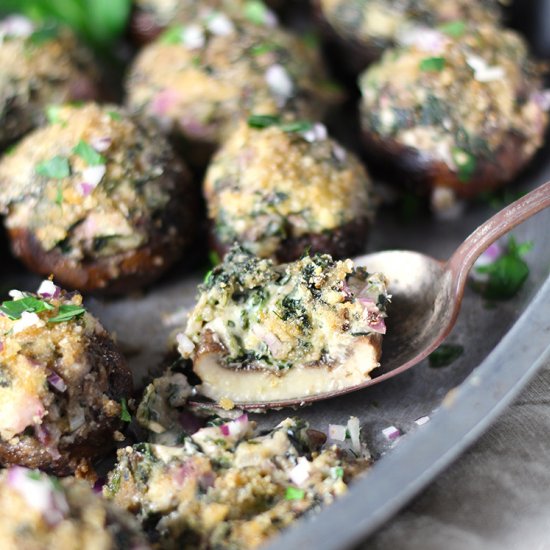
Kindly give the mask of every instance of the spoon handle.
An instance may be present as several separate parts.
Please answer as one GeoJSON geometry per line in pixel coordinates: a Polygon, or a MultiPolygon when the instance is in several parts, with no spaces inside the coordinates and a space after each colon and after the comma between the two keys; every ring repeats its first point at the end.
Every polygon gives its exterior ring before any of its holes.
{"type": "Polygon", "coordinates": [[[547,182],[522,197],[498,212],[469,235],[454,253],[447,263],[447,267],[454,279],[454,291],[457,296],[462,296],[468,274],[477,258],[493,243],[512,229],[537,213],[550,206],[550,182],[547,182]]]}

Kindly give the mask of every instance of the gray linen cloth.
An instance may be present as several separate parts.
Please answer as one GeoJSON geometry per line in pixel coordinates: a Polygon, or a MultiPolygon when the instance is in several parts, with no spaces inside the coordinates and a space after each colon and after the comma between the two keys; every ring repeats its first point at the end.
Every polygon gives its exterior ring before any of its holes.
{"type": "Polygon", "coordinates": [[[550,364],[547,364],[519,397],[479,441],[442,474],[421,494],[399,514],[361,545],[361,550],[477,550],[550,550],[550,364]]]}

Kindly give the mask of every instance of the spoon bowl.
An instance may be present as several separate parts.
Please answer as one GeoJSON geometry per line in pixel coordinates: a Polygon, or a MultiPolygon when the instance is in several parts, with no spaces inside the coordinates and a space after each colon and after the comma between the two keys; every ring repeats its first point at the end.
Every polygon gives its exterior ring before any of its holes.
{"type": "Polygon", "coordinates": [[[392,299],[388,310],[387,333],[383,342],[382,365],[373,373],[374,377],[357,385],[334,391],[312,395],[299,399],[280,400],[275,402],[235,403],[237,407],[250,410],[269,409],[301,405],[346,394],[376,384],[393,377],[419,363],[437,348],[451,331],[458,317],[469,272],[477,258],[493,243],[512,229],[532,216],[550,206],[550,182],[547,182],[500,211],[479,227],[462,243],[447,262],[440,261],[423,254],[411,251],[393,250],[369,254],[353,259],[356,265],[368,267],[369,272],[383,272],[389,282],[388,286],[392,299]]]}

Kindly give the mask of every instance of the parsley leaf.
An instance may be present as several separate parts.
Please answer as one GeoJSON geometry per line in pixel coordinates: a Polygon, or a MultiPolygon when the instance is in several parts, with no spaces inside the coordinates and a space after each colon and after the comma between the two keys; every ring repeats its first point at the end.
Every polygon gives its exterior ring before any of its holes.
{"type": "Polygon", "coordinates": [[[47,322],[54,323],[59,323],[68,321],[74,318],[80,317],[84,314],[86,310],[83,306],[74,305],[70,304],[61,304],[56,315],[49,318],[47,322]]]}
{"type": "Polygon", "coordinates": [[[62,182],[58,182],[55,200],[55,202],[58,206],[62,207],[63,203],[63,189],[61,183],[62,182]]]}
{"type": "Polygon", "coordinates": [[[158,39],[160,43],[170,45],[176,44],[180,44],[183,42],[184,32],[184,26],[178,25],[169,28],[160,35],[159,39],[158,39]]]}
{"type": "Polygon", "coordinates": [[[125,422],[131,422],[132,418],[127,406],[127,402],[126,398],[122,398],[120,403],[121,405],[122,411],[121,409],[120,419],[125,422]]]}
{"type": "Polygon", "coordinates": [[[73,148],[72,152],[76,155],[83,159],[89,166],[93,166],[105,164],[105,158],[100,154],[87,142],[81,139],[78,144],[73,148]]]}
{"type": "Polygon", "coordinates": [[[250,51],[251,55],[255,56],[259,56],[268,53],[277,49],[277,45],[273,43],[264,42],[264,43],[257,44],[251,47],[250,51]]]}
{"type": "Polygon", "coordinates": [[[254,114],[250,115],[247,122],[248,122],[249,127],[254,128],[261,129],[266,128],[280,124],[281,120],[278,115],[258,115],[254,114]]]}
{"type": "Polygon", "coordinates": [[[122,118],[121,114],[116,111],[115,111],[112,110],[107,113],[110,119],[114,121],[118,121],[122,120],[122,118]]]}
{"type": "Polygon", "coordinates": [[[248,117],[248,124],[250,128],[263,129],[275,126],[280,128],[283,131],[289,133],[294,133],[303,132],[309,130],[314,126],[310,121],[297,121],[283,122],[279,115],[256,115],[254,114],[248,117]]]}
{"type": "Polygon", "coordinates": [[[471,154],[457,147],[452,147],[451,153],[453,160],[457,166],[458,176],[459,180],[463,183],[467,183],[471,178],[476,170],[477,164],[476,158],[471,154]]]}
{"type": "Polygon", "coordinates": [[[474,285],[474,289],[479,291],[486,300],[506,300],[511,298],[516,295],[523,285],[529,274],[529,267],[522,257],[533,248],[533,244],[529,242],[518,244],[512,235],[508,242],[507,250],[498,258],[493,262],[487,265],[477,267],[476,272],[488,275],[488,280],[474,285]]]}
{"type": "Polygon", "coordinates": [[[452,21],[443,24],[437,27],[439,31],[453,38],[458,38],[462,36],[465,32],[467,26],[465,22],[460,20],[452,21]]]}
{"type": "Polygon", "coordinates": [[[297,488],[292,486],[290,486],[286,488],[285,497],[286,500],[299,500],[303,499],[305,495],[305,491],[302,489],[297,488]]]}
{"type": "Polygon", "coordinates": [[[37,174],[53,179],[62,179],[70,175],[70,166],[67,158],[60,156],[56,156],[51,159],[38,164],[35,169],[37,174]]]}
{"type": "Polygon", "coordinates": [[[35,313],[39,313],[48,310],[56,309],[50,304],[32,296],[27,296],[18,300],[4,301],[0,306],[0,311],[6,315],[11,320],[19,320],[24,312],[35,313]]]}
{"type": "Polygon", "coordinates": [[[429,366],[433,368],[438,368],[445,367],[451,364],[463,354],[464,350],[463,346],[456,344],[442,344],[433,352],[429,356],[429,366]]]}
{"type": "Polygon", "coordinates": [[[429,57],[421,60],[419,66],[420,70],[428,72],[441,72],[445,66],[446,62],[445,58],[441,57],[429,57]]]}
{"type": "Polygon", "coordinates": [[[64,122],[61,120],[60,115],[62,109],[61,106],[57,105],[49,105],[46,109],[46,117],[48,121],[51,124],[64,122]]]}
{"type": "Polygon", "coordinates": [[[256,25],[264,25],[267,23],[269,11],[263,1],[259,0],[250,0],[245,3],[244,10],[244,16],[252,23],[256,25]]]}

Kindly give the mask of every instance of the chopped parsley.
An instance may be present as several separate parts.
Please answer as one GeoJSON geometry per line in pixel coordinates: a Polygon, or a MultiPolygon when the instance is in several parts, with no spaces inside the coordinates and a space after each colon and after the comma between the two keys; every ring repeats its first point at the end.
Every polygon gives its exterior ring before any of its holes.
{"type": "Polygon", "coordinates": [[[259,115],[253,114],[247,120],[249,127],[259,129],[263,129],[275,126],[280,128],[282,131],[290,133],[296,133],[310,130],[314,125],[308,121],[299,121],[283,122],[279,115],[259,115]]]}
{"type": "Polygon", "coordinates": [[[443,33],[453,38],[460,38],[465,33],[467,26],[465,22],[460,20],[451,21],[438,26],[437,29],[443,33]]]}
{"type": "Polygon", "coordinates": [[[441,57],[429,57],[421,60],[419,65],[420,71],[431,72],[441,72],[445,66],[446,62],[445,58],[441,57]]]}
{"type": "Polygon", "coordinates": [[[57,205],[61,207],[63,203],[63,190],[60,180],[57,185],[57,189],[56,193],[55,202],[57,205]]]}
{"type": "Polygon", "coordinates": [[[448,366],[461,356],[463,354],[464,350],[463,346],[456,344],[442,344],[433,352],[429,356],[429,366],[433,368],[439,368],[448,366]]]}
{"type": "Polygon", "coordinates": [[[58,37],[58,29],[57,25],[50,25],[36,30],[28,37],[28,40],[26,41],[34,46],[39,46],[45,43],[53,40],[58,37]]]}
{"type": "Polygon", "coordinates": [[[183,42],[184,32],[184,26],[179,25],[168,28],[165,32],[163,32],[159,38],[159,42],[163,44],[171,45],[175,44],[179,44],[183,42]]]}
{"type": "Polygon", "coordinates": [[[132,418],[127,406],[127,402],[126,398],[122,398],[120,402],[121,406],[121,410],[120,419],[125,422],[131,422],[132,418]]]}
{"type": "Polygon", "coordinates": [[[273,43],[270,43],[267,42],[263,43],[257,44],[251,47],[250,51],[251,55],[255,56],[259,56],[268,53],[277,49],[277,45],[273,43]]]}
{"type": "Polygon", "coordinates": [[[62,179],[70,175],[70,166],[67,158],[58,155],[47,161],[42,162],[37,165],[35,169],[37,174],[52,179],[62,179]]]}
{"type": "Polygon", "coordinates": [[[73,148],[72,152],[81,158],[85,161],[87,165],[92,166],[102,165],[105,164],[105,158],[100,154],[87,142],[83,140],[80,140],[77,145],[73,148]]]}
{"type": "Polygon", "coordinates": [[[112,111],[108,111],[107,113],[110,119],[114,121],[118,121],[122,120],[122,118],[121,114],[116,111],[110,110],[112,111]]]}
{"type": "Polygon", "coordinates": [[[56,105],[51,105],[46,108],[46,117],[49,123],[53,124],[56,123],[61,123],[63,122],[61,118],[60,119],[60,114],[62,109],[60,106],[56,105]]]}
{"type": "Polygon", "coordinates": [[[305,495],[305,491],[302,489],[297,488],[297,487],[290,486],[286,488],[285,497],[286,500],[299,500],[303,499],[305,495]]]}
{"type": "Polygon", "coordinates": [[[56,323],[65,322],[78,317],[82,316],[86,311],[84,307],[76,305],[68,304],[63,304],[59,306],[58,311],[56,315],[49,318],[48,322],[52,323],[56,323]]]}
{"type": "Polygon", "coordinates": [[[244,6],[244,15],[247,20],[256,25],[265,25],[268,21],[270,12],[262,0],[248,0],[244,6]]]}
{"type": "MultiPolygon", "coordinates": [[[[0,311],[6,315],[11,320],[19,320],[24,312],[31,313],[40,313],[46,311],[51,311],[56,310],[54,306],[48,302],[32,296],[26,296],[19,300],[4,301],[0,306],[0,311]]],[[[56,323],[65,322],[78,317],[84,314],[86,310],[83,306],[67,304],[60,305],[56,314],[46,320],[47,322],[56,323]]]]}
{"type": "Polygon", "coordinates": [[[19,320],[24,312],[33,313],[39,313],[48,310],[55,310],[54,306],[43,300],[41,300],[32,296],[27,296],[18,300],[4,301],[0,306],[0,311],[6,315],[10,320],[19,320]]]}
{"type": "Polygon", "coordinates": [[[341,467],[335,467],[331,468],[331,476],[335,479],[343,479],[344,475],[344,469],[341,467]]]}
{"type": "Polygon", "coordinates": [[[512,235],[509,239],[506,251],[492,263],[475,268],[477,273],[489,275],[487,281],[474,285],[474,289],[478,290],[486,300],[506,300],[511,298],[516,295],[523,285],[529,274],[529,268],[523,257],[526,253],[532,249],[534,243],[528,242],[518,244],[512,235]]]}
{"type": "Polygon", "coordinates": [[[451,153],[453,160],[457,166],[458,178],[463,183],[467,183],[471,178],[476,170],[477,164],[476,158],[471,154],[457,147],[452,147],[451,153]]]}

